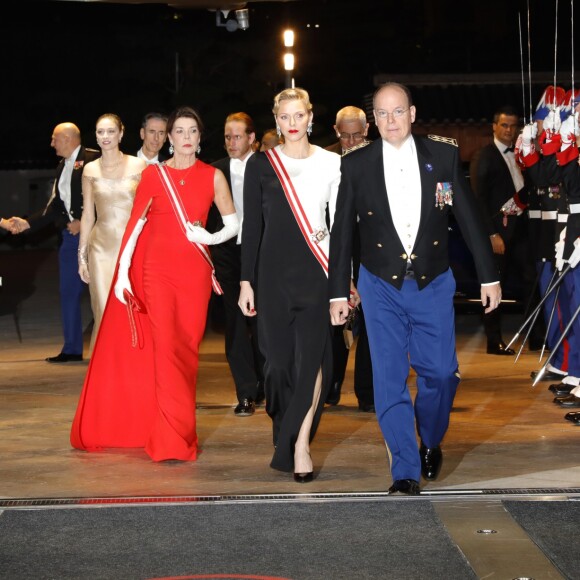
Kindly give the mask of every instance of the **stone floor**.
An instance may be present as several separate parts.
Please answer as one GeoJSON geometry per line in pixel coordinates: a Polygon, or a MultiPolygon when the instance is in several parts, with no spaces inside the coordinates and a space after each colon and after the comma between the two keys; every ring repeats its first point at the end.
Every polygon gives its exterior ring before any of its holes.
{"type": "MultiPolygon", "coordinates": [[[[47,364],[44,357],[57,354],[61,346],[55,251],[31,250],[16,252],[0,252],[0,273],[4,280],[0,292],[0,490],[1,498],[39,498],[186,495],[301,493],[306,490],[289,475],[272,470],[268,466],[272,451],[270,421],[262,407],[251,417],[238,418],[232,413],[237,399],[223,350],[223,335],[209,328],[202,345],[198,387],[198,433],[203,453],[195,463],[153,463],[142,451],[128,450],[91,454],[71,449],[67,436],[88,363],[47,364]],[[14,317],[7,311],[15,286],[28,287],[19,308],[20,343],[14,317]]],[[[538,354],[524,350],[519,360],[485,354],[485,340],[477,314],[457,314],[458,353],[462,378],[444,445],[444,465],[438,481],[424,483],[424,491],[444,490],[573,488],[580,484],[580,429],[563,419],[565,411],[553,404],[545,381],[531,388],[530,371],[539,368],[538,354]]],[[[391,485],[385,447],[374,415],[359,412],[353,390],[353,359],[351,355],[340,403],[335,407],[327,407],[312,449],[316,478],[308,487],[308,493],[384,492],[391,485]]],[[[521,320],[521,314],[506,315],[506,339],[512,336],[521,320]]],[[[87,326],[91,319],[88,295],[82,304],[87,326]]]]}

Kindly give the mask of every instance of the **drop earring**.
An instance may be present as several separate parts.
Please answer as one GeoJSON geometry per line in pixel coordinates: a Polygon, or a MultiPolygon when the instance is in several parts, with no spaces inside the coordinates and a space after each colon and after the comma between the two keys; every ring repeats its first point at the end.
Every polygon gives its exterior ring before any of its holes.
{"type": "Polygon", "coordinates": [[[198,156],[201,151],[201,146],[200,148],[199,144],[196,150],[196,154],[198,154],[198,156]]]}
{"type": "Polygon", "coordinates": [[[171,154],[172,156],[174,152],[174,148],[172,144],[170,144],[169,149],[170,156],[171,154]]]}
{"type": "Polygon", "coordinates": [[[281,130],[279,126],[277,124],[276,127],[276,132],[278,137],[281,137],[281,130]]]}
{"type": "Polygon", "coordinates": [[[313,124],[311,123],[310,122],[307,128],[307,133],[309,137],[312,133],[313,124]]]}

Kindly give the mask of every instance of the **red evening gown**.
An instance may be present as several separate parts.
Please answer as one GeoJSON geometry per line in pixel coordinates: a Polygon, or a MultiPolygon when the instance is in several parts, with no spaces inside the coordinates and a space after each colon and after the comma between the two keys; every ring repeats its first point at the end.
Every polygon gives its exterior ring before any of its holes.
{"type": "MultiPolygon", "coordinates": [[[[134,295],[144,305],[145,313],[134,313],[135,325],[132,331],[126,306],[120,303],[114,294],[112,285],[71,430],[71,445],[79,450],[96,451],[108,448],[143,448],[153,460],[195,460],[198,452],[196,429],[196,387],[199,345],[203,337],[211,290],[211,269],[184,234],[154,165],[144,170],[137,190],[132,212],[122,242],[121,253],[136,223],[152,199],[146,223],[139,237],[132,260],[129,274],[134,295]],[[134,347],[131,340],[135,334],[138,344],[134,347]]],[[[183,202],[189,221],[206,223],[207,215],[214,196],[214,168],[198,160],[190,170],[167,169],[183,202]]]]}

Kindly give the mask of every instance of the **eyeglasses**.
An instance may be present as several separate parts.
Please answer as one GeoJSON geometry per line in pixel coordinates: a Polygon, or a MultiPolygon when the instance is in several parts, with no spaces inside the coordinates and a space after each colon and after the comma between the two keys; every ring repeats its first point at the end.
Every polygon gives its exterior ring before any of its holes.
{"type": "Polygon", "coordinates": [[[340,140],[351,141],[349,140],[358,141],[362,140],[366,137],[360,132],[352,133],[348,133],[344,132],[339,134],[339,138],[340,140]]]}
{"type": "Polygon", "coordinates": [[[395,119],[401,118],[408,110],[409,112],[410,107],[405,109],[400,107],[393,110],[391,114],[387,111],[380,109],[375,111],[376,116],[380,119],[388,119],[390,115],[395,119]]]}

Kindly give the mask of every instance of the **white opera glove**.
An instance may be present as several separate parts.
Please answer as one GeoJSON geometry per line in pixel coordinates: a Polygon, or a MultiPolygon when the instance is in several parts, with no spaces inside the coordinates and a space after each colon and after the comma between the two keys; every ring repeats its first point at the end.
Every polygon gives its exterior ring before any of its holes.
{"type": "Polygon", "coordinates": [[[574,268],[577,266],[580,261],[580,238],[579,238],[574,241],[574,249],[568,261],[571,267],[574,268]]]}
{"type": "Polygon", "coordinates": [[[555,133],[559,132],[561,125],[560,107],[555,107],[557,108],[551,110],[544,121],[543,126],[544,130],[551,133],[555,133]]]}
{"type": "Polygon", "coordinates": [[[236,213],[222,216],[224,227],[216,233],[211,234],[206,229],[201,226],[195,225],[190,222],[187,222],[186,227],[186,235],[188,240],[193,243],[199,243],[207,245],[214,245],[222,243],[236,236],[239,230],[239,221],[236,213]]]}
{"type": "Polygon", "coordinates": [[[573,114],[569,115],[561,125],[560,130],[560,134],[562,138],[562,144],[561,149],[562,151],[566,149],[571,145],[576,143],[576,136],[580,134],[578,123],[578,112],[573,114]]]}
{"type": "Polygon", "coordinates": [[[114,291],[116,297],[121,303],[126,304],[124,293],[125,290],[132,294],[133,293],[129,278],[129,270],[132,258],[137,242],[139,236],[147,220],[146,218],[140,218],[137,222],[133,231],[127,241],[119,259],[119,263],[114,291]]]}
{"type": "Polygon", "coordinates": [[[556,262],[555,266],[558,271],[562,271],[565,261],[564,263],[563,255],[565,243],[566,229],[565,227],[561,232],[559,237],[559,241],[555,245],[555,254],[556,262]]]}

